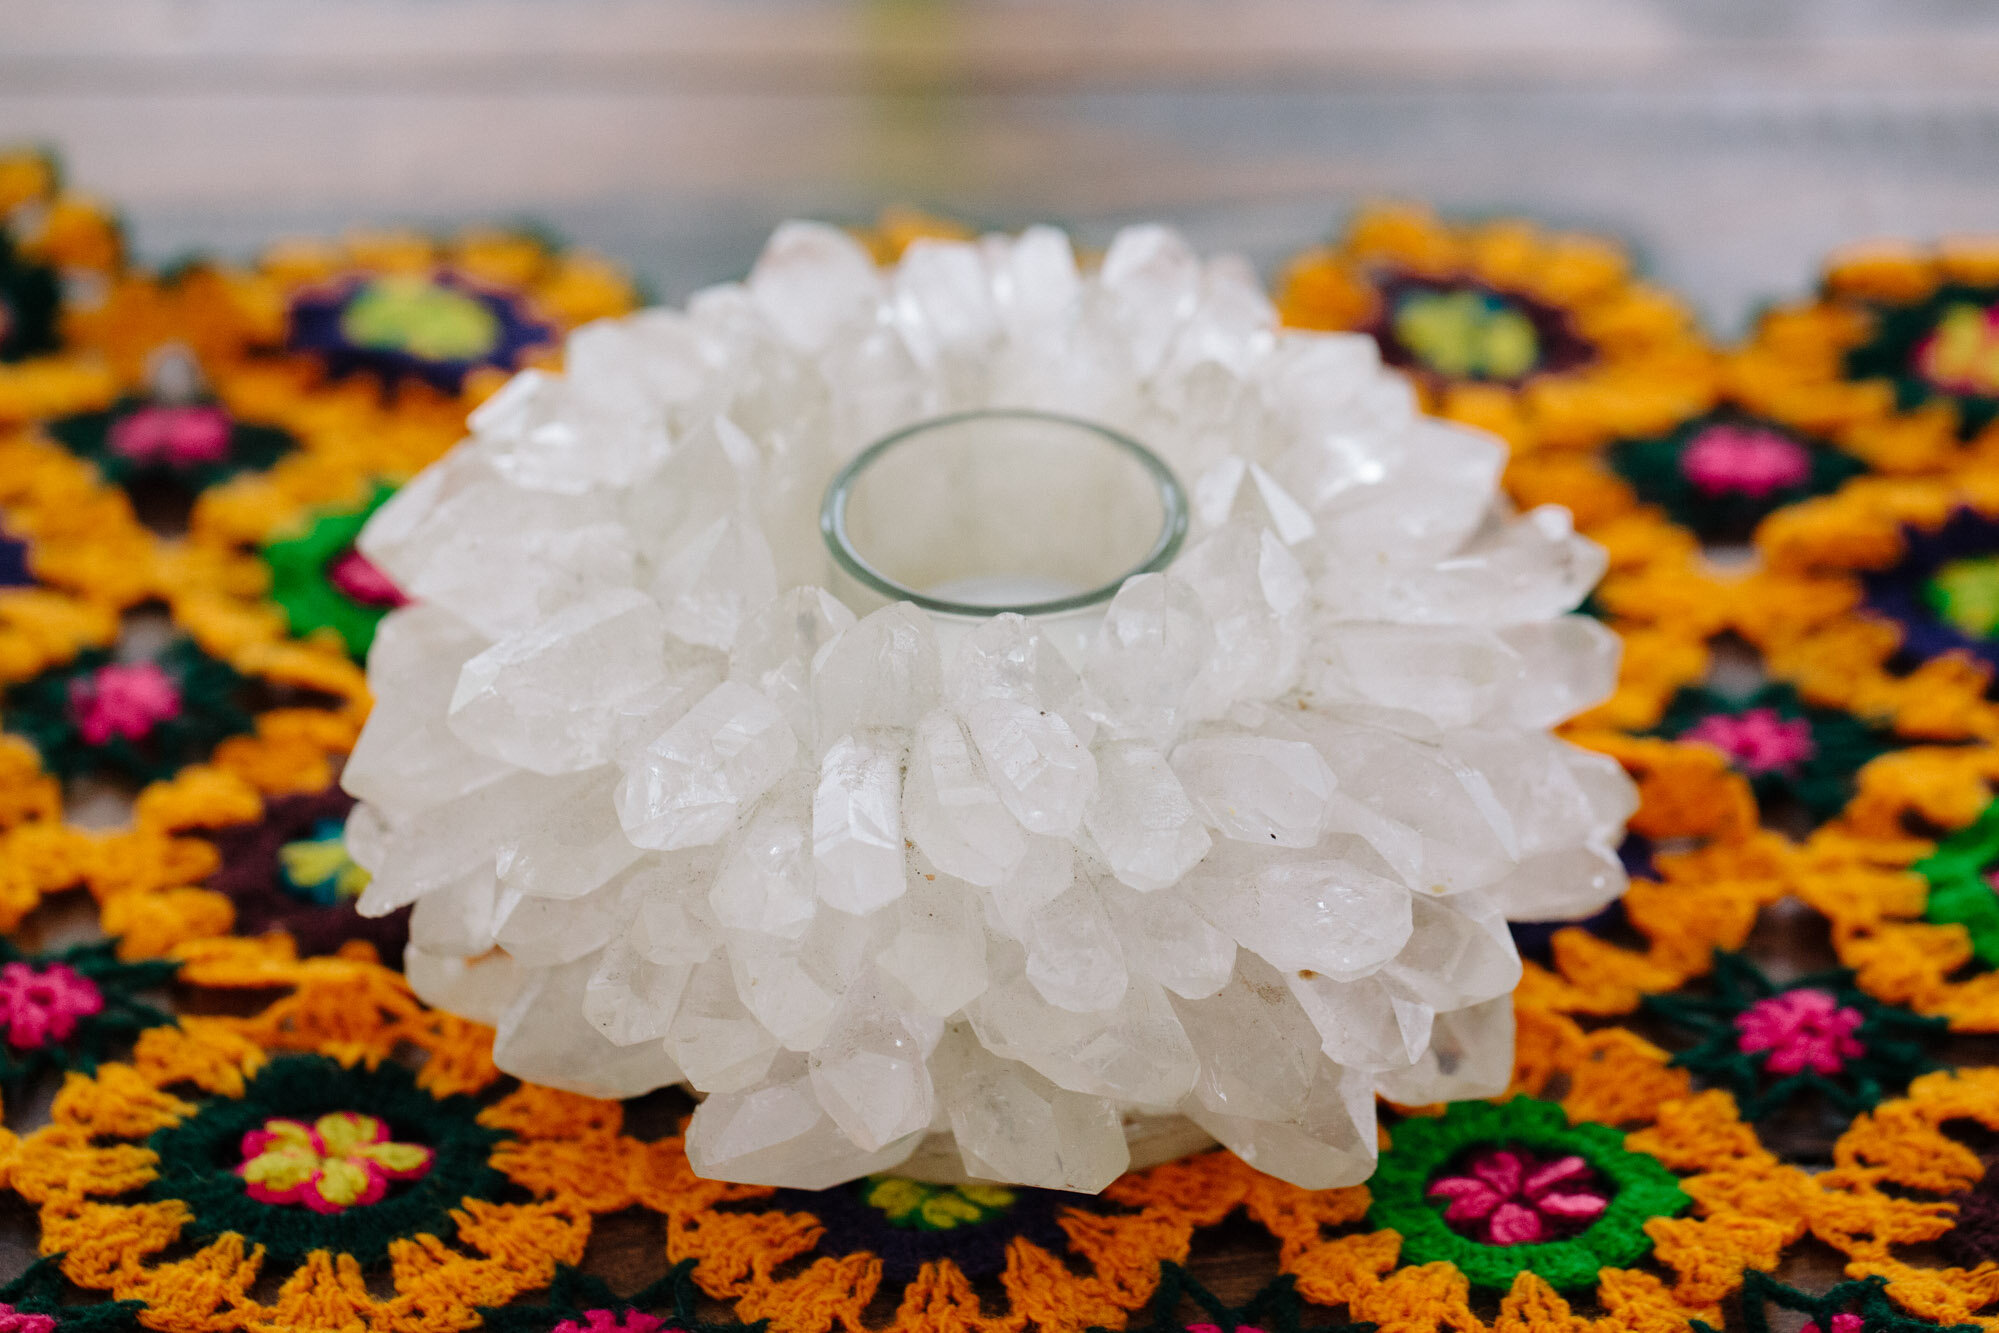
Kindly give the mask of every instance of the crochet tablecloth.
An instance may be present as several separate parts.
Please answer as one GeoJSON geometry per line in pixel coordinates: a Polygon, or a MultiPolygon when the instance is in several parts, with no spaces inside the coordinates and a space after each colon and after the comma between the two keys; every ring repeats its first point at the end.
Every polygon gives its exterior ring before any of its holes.
{"type": "MultiPolygon", "coordinates": [[[[1507,219],[1456,225],[1415,206],[1370,207],[1275,276],[1272,296],[1293,326],[1369,331],[1433,410],[1503,436],[1515,502],[1564,504],[1611,558],[1588,608],[1624,638],[1620,687],[1565,734],[1622,762],[1643,796],[1624,849],[1630,892],[1590,920],[1514,928],[1523,955],[1514,1086],[1497,1101],[1384,1109],[1381,1168],[1367,1186],[1308,1192],[1217,1151],[1123,1177],[1100,1197],[877,1177],[816,1194],[710,1182],[692,1174],[677,1136],[690,1103],[670,1090],[621,1105],[517,1083],[493,1067],[490,1030],[421,1005],[397,970],[407,925],[353,913],[366,876],[343,852],[339,767],[369,706],[360,660],[399,592],[352,544],[371,509],[459,438],[466,412],[520,367],[551,363],[568,328],[637,304],[616,265],[519,232],[355,235],[272,247],[253,264],[132,265],[112,214],[64,186],[45,157],[0,157],[0,1085],[0,1255],[12,1256],[0,1330],[509,1330],[538,1333],[869,1330],[1380,1330],[1999,1329],[1999,1069],[1990,1068],[1999,1021],[1999,748],[1999,240],[1875,244],[1828,258],[1820,290],[1764,313],[1741,345],[1715,346],[1675,296],[1637,276],[1617,243],[1507,219]]],[[[949,223],[899,214],[863,230],[883,258],[949,223]]]]}

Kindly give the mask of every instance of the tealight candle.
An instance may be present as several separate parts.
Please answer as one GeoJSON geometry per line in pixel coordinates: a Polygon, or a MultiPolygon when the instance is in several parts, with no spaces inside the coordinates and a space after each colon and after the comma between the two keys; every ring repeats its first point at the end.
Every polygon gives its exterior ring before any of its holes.
{"type": "Polygon", "coordinates": [[[1127,578],[1168,567],[1186,537],[1186,495],[1170,468],[1145,446],[1118,431],[1076,418],[1025,409],[993,409],[930,419],[893,433],[864,450],[830,483],[821,512],[821,529],[838,569],[834,590],[857,611],[904,600],[930,614],[946,661],[962,635],[989,617],[1009,612],[1027,616],[1073,665],[1081,666],[1105,609],[1127,578]]]}

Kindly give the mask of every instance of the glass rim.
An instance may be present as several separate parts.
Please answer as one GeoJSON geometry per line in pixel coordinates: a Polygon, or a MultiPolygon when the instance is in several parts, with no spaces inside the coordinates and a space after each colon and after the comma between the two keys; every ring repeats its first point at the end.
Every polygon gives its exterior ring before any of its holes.
{"type": "Polygon", "coordinates": [[[836,563],[859,582],[894,601],[907,601],[928,612],[967,618],[985,618],[1005,614],[1045,616],[1084,609],[1110,600],[1129,578],[1166,569],[1177,554],[1187,535],[1189,511],[1185,490],[1170,468],[1152,450],[1125,433],[1087,419],[1031,408],[994,408],[965,411],[921,420],[896,430],[871,443],[844,466],[829,483],[820,507],[820,531],[836,563]],[[847,529],[846,513],[849,496],[861,476],[884,454],[919,434],[960,423],[995,419],[1037,421],[1081,429],[1121,449],[1141,464],[1158,494],[1162,508],[1160,532],[1140,562],[1102,584],[1066,597],[1030,603],[991,605],[958,602],[935,597],[902,584],[875,568],[855,549],[847,529]]]}

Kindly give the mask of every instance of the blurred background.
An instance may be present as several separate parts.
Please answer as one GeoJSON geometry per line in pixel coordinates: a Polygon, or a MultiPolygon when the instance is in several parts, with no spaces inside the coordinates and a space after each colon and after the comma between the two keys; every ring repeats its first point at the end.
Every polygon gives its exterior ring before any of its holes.
{"type": "Polygon", "coordinates": [[[1689,294],[1719,334],[1736,331],[1758,302],[1802,290],[1826,248],[1861,237],[1999,229],[1999,5],[1987,0],[7,0],[0,4],[0,142],[40,141],[61,153],[74,184],[123,208],[141,256],[163,260],[200,248],[242,256],[275,236],[369,224],[531,220],[624,260],[664,300],[743,271],[773,223],[795,213],[859,222],[898,202],[997,227],[1055,219],[1099,240],[1120,222],[1163,217],[1207,247],[1240,250],[1268,270],[1372,196],[1423,197],[1457,213],[1516,212],[1625,235],[1655,274],[1689,294]]]}

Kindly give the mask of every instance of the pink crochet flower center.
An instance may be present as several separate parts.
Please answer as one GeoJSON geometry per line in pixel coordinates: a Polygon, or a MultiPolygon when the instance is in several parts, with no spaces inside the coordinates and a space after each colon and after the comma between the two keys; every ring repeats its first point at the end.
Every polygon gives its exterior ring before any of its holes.
{"type": "Polygon", "coordinates": [[[230,417],[223,409],[213,406],[152,406],[134,412],[112,424],[109,444],[114,453],[136,462],[185,467],[220,462],[228,457],[231,431],[230,417]]]}
{"type": "Polygon", "coordinates": [[[1804,988],[1761,999],[1733,1020],[1738,1032],[1738,1047],[1745,1055],[1766,1052],[1762,1065],[1768,1072],[1788,1075],[1809,1071],[1824,1075],[1840,1073],[1848,1060],[1864,1055],[1865,1046],[1852,1035],[1864,1022],[1864,1016],[1855,1008],[1840,1005],[1835,994],[1819,988],[1804,988]]]}
{"type": "MultiPolygon", "coordinates": [[[[46,1314],[19,1311],[9,1304],[0,1301],[0,1333],[56,1333],[58,1323],[54,1317],[46,1314]]],[[[4,327],[0,327],[0,332],[4,332],[4,327]]]]}
{"type": "Polygon", "coordinates": [[[49,963],[38,966],[16,960],[0,967],[0,1027],[4,1027],[8,1044],[19,1049],[34,1049],[70,1038],[80,1019],[100,1013],[105,1003],[99,987],[64,963],[49,963]]]}
{"type": "Polygon", "coordinates": [[[329,563],[326,570],[328,580],[336,589],[351,600],[366,606],[395,608],[406,604],[407,598],[383,572],[356,549],[350,547],[329,563]]]}
{"type": "Polygon", "coordinates": [[[1799,1329],[1799,1333],[1864,1333],[1865,1321],[1861,1316],[1851,1313],[1841,1313],[1833,1316],[1828,1330],[1822,1330],[1817,1320],[1809,1321],[1799,1329]]]}
{"type": "Polygon", "coordinates": [[[1760,427],[1718,423],[1699,433],[1683,452],[1680,459],[1682,474],[1709,498],[1733,492],[1761,500],[1776,491],[1806,483],[1810,478],[1811,460],[1806,448],[1776,431],[1760,427]]]}
{"type": "Polygon", "coordinates": [[[594,1309],[584,1312],[584,1322],[565,1320],[555,1326],[549,1333],[679,1333],[679,1330],[670,1328],[662,1318],[639,1311],[626,1311],[622,1317],[608,1310],[594,1309]]]}
{"type": "Polygon", "coordinates": [[[1437,1178],[1426,1191],[1429,1197],[1449,1200],[1443,1219],[1459,1233],[1487,1245],[1533,1244],[1570,1234],[1594,1221],[1608,1207],[1609,1195],[1597,1181],[1594,1171],[1581,1156],[1569,1155],[1546,1161],[1531,1153],[1512,1147],[1487,1150],[1471,1159],[1463,1174],[1437,1178]]]}
{"type": "Polygon", "coordinates": [[[1803,718],[1785,718],[1775,710],[1764,706],[1737,714],[1712,714],[1682,733],[1680,740],[1706,744],[1722,751],[1739,769],[1752,776],[1789,771],[1818,753],[1809,722],[1803,718]]]}
{"type": "Polygon", "coordinates": [[[70,711],[81,738],[93,747],[107,743],[115,735],[131,741],[144,740],[158,723],[178,717],[182,708],[181,692],[172,678],[156,664],[148,662],[128,665],[110,664],[100,667],[87,678],[73,681],[70,686],[70,711]]]}

